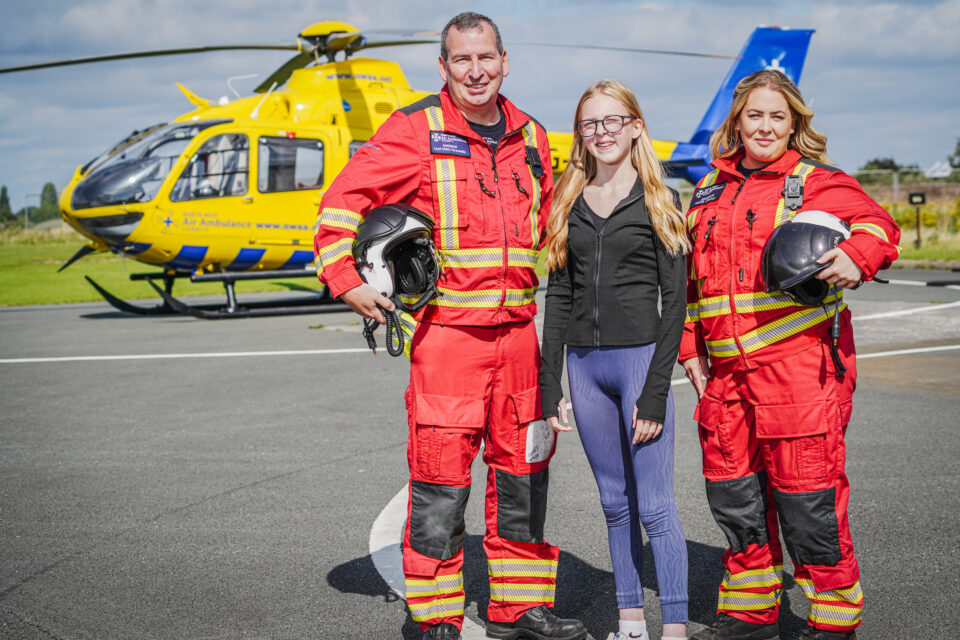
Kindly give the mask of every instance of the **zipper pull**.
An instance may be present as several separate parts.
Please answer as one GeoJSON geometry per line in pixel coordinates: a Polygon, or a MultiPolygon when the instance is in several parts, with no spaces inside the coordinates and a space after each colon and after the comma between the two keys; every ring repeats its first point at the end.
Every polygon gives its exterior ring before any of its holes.
{"type": "Polygon", "coordinates": [[[731,200],[731,204],[734,204],[737,197],[739,193],[745,184],[746,180],[742,180],[739,185],[734,194],[732,199],[731,200]]]}
{"type": "Polygon", "coordinates": [[[518,190],[524,195],[529,197],[529,195],[524,188],[520,185],[520,175],[515,171],[513,171],[512,174],[516,184],[518,190]]]}
{"type": "Polygon", "coordinates": [[[494,181],[496,183],[498,183],[498,176],[494,153],[493,155],[492,153],[491,155],[492,171],[493,171],[494,181]]]}
{"type": "Polygon", "coordinates": [[[739,271],[739,281],[742,282],[743,282],[744,276],[744,271],[742,267],[739,271]]]}
{"type": "Polygon", "coordinates": [[[475,172],[475,178],[477,179],[481,189],[483,192],[489,195],[496,195],[496,191],[491,190],[486,187],[483,181],[483,175],[479,172],[475,172]]]}
{"type": "Polygon", "coordinates": [[[746,218],[748,222],[749,228],[752,232],[752,225],[757,216],[750,208],[746,214],[746,218]]]}

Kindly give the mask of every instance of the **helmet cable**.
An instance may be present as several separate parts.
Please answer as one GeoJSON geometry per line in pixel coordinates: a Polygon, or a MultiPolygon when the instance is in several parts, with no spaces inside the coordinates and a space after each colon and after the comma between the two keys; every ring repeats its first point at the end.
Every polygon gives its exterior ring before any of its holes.
{"type": "MultiPolygon", "coordinates": [[[[386,319],[386,344],[388,353],[395,358],[404,353],[405,339],[397,312],[388,311],[380,307],[380,308],[386,319]]],[[[376,354],[377,345],[374,334],[375,330],[380,326],[379,322],[371,318],[364,318],[364,324],[363,335],[367,342],[368,347],[372,350],[374,356],[376,354]]]]}

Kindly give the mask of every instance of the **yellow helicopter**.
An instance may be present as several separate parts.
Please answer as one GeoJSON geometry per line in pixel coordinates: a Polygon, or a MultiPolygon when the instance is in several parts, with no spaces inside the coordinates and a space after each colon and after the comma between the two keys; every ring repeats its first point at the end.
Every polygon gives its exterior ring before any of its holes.
{"type": "MultiPolygon", "coordinates": [[[[299,52],[256,88],[254,96],[214,103],[177,84],[196,109],[169,122],[133,132],[107,152],[79,167],[59,197],[62,218],[89,240],[60,270],[93,251],[111,251],[163,269],[157,272],[130,275],[132,279],[146,280],[164,300],[159,306],[144,307],[121,300],[86,277],[106,300],[121,311],[143,314],[179,312],[209,319],[341,309],[321,289],[313,296],[292,301],[238,304],[233,283],[240,280],[315,276],[312,240],[316,210],[324,191],[354,153],[394,111],[430,94],[410,87],[398,63],[378,59],[349,57],[364,48],[438,42],[437,32],[378,35],[361,33],[351,24],[325,20],[302,30],[295,45],[236,45],[110,55],[0,69],[0,73],[133,57],[230,49],[295,49],[299,52]],[[195,282],[220,281],[226,289],[226,305],[189,305],[171,295],[174,279],[186,277],[195,282]]],[[[797,81],[812,30],[756,29],[738,57],[631,49],[620,50],[735,58],[734,64],[690,143],[654,142],[658,155],[675,174],[695,180],[705,173],[708,160],[706,142],[727,109],[735,82],[751,71],[777,63],[797,81]]],[[[554,173],[564,171],[573,134],[549,132],[554,173]]]]}

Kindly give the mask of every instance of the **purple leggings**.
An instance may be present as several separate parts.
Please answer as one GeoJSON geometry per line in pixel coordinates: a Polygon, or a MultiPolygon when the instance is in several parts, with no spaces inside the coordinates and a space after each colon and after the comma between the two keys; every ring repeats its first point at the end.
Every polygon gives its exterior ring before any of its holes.
{"type": "Polygon", "coordinates": [[[621,347],[567,347],[567,361],[571,400],[580,438],[596,480],[607,525],[618,607],[622,609],[643,606],[641,522],[650,541],[654,556],[663,623],[683,623],[688,621],[688,565],[686,541],[680,524],[673,493],[674,416],[672,391],[668,396],[664,426],[660,436],[644,443],[633,445],[631,420],[635,403],[641,392],[656,344],[621,347]]]}

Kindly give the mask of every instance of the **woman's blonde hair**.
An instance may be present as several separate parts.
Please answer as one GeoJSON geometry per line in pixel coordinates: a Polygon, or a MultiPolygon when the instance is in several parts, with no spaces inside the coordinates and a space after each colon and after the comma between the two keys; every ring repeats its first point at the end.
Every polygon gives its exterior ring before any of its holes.
{"type": "Polygon", "coordinates": [[[814,113],[805,103],[796,85],[782,72],[774,70],[761,70],[748,75],[739,82],[734,90],[732,104],[727,117],[711,136],[710,149],[713,158],[725,158],[735,155],[743,145],[740,134],[736,127],[740,116],[752,91],[759,88],[765,87],[778,92],[784,97],[790,110],[794,132],[790,137],[787,148],[796,150],[803,156],[819,162],[827,162],[826,149],[827,136],[813,129],[811,123],[814,113]]]}
{"type": "Polygon", "coordinates": [[[552,271],[566,266],[567,253],[568,221],[572,206],[585,187],[597,175],[597,161],[587,150],[575,123],[580,120],[584,103],[600,93],[620,101],[628,114],[644,124],[639,137],[633,141],[630,154],[632,165],[637,172],[644,187],[646,206],[656,235],[671,254],[685,253],[689,248],[683,215],[675,203],[673,193],[664,183],[663,167],[655,152],[638,102],[633,92],[621,82],[611,79],[602,79],[587,89],[580,99],[574,116],[573,138],[568,165],[558,181],[546,230],[547,266],[552,271]]]}

